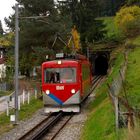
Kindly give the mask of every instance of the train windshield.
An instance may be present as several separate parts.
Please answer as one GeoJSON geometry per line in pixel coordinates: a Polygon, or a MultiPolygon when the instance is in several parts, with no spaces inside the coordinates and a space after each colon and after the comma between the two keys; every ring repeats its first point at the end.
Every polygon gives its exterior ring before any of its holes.
{"type": "Polygon", "coordinates": [[[44,77],[45,83],[75,83],[76,81],[76,68],[46,68],[44,72],[44,76],[46,77],[44,77]]]}

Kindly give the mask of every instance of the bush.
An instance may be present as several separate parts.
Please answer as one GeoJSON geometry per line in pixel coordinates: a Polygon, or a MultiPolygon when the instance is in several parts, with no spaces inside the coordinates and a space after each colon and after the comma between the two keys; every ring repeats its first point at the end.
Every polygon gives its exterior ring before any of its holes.
{"type": "Polygon", "coordinates": [[[134,41],[128,40],[126,40],[125,44],[125,48],[133,49],[137,46],[132,42],[134,41]]]}
{"type": "Polygon", "coordinates": [[[122,33],[119,29],[118,26],[117,28],[114,22],[114,17],[105,17],[101,19],[104,20],[104,24],[105,26],[104,30],[106,31],[105,37],[105,41],[113,43],[122,43],[124,39],[124,35],[122,33]]]}
{"type": "Polygon", "coordinates": [[[140,32],[140,7],[136,6],[131,6],[129,7],[125,7],[121,8],[119,12],[116,15],[115,19],[115,23],[124,33],[127,37],[133,37],[137,36],[140,32]]]}

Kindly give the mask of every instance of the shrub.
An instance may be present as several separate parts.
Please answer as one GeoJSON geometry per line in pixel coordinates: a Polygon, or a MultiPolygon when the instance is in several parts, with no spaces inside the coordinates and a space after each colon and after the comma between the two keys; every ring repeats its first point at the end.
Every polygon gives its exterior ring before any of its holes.
{"type": "Polygon", "coordinates": [[[140,31],[140,7],[136,6],[132,6],[128,7],[125,7],[121,8],[119,12],[116,15],[115,19],[115,23],[124,33],[127,37],[134,37],[138,35],[140,31]]]}

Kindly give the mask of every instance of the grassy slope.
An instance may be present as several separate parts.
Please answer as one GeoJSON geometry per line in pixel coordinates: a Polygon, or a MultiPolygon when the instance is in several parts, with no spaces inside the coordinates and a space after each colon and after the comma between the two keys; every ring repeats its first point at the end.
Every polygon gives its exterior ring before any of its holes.
{"type": "Polygon", "coordinates": [[[140,36],[139,36],[133,40],[132,44],[133,44],[140,47],[140,36]]]}
{"type": "Polygon", "coordinates": [[[112,107],[108,99],[107,98],[103,100],[102,103],[98,104],[98,106],[96,106],[96,109],[93,109],[89,116],[89,118],[86,123],[85,126],[83,135],[82,139],[85,140],[93,140],[91,139],[100,140],[109,140],[107,139],[113,140],[115,139],[114,122],[114,117],[112,107]],[[112,115],[109,115],[110,114],[112,115]]]}
{"type": "MultiPolygon", "coordinates": [[[[101,85],[97,90],[96,93],[96,97],[95,101],[91,102],[88,108],[89,112],[90,112],[89,115],[88,119],[85,124],[83,130],[81,137],[81,140],[113,140],[117,139],[115,131],[115,119],[113,107],[107,95],[108,90],[107,85],[107,83],[111,83],[113,78],[114,78],[117,76],[120,69],[120,67],[123,62],[124,58],[123,53],[122,53],[124,49],[121,47],[114,51],[111,56],[111,60],[113,57],[114,61],[112,63],[113,67],[114,66],[109,76],[106,80],[106,82],[101,85]]],[[[104,20],[105,25],[107,25],[105,29],[107,32],[106,38],[110,40],[112,40],[112,38],[118,36],[118,39],[121,33],[120,32],[115,25],[113,19],[115,18],[111,17],[107,17],[105,18],[101,18],[99,19],[104,20]]],[[[122,138],[122,136],[119,137],[122,138]]]]}
{"type": "MultiPolygon", "coordinates": [[[[91,103],[88,108],[90,113],[88,119],[85,124],[81,138],[81,140],[94,140],[92,139],[99,140],[113,140],[117,139],[115,132],[115,120],[113,110],[113,108],[107,96],[107,90],[106,83],[110,83],[112,81],[113,77],[116,77],[118,73],[121,64],[123,60],[123,54],[119,53],[118,55],[118,52],[122,52],[124,50],[119,50],[113,54],[112,57],[117,57],[114,64],[111,75],[108,77],[107,82],[102,85],[96,92],[96,100],[92,102],[91,103]]],[[[134,106],[138,106],[140,109],[140,62],[140,48],[140,36],[135,39],[134,38],[132,44],[139,47],[135,48],[129,55],[128,60],[128,69],[126,75],[126,85],[127,93],[129,98],[129,102],[134,106]]],[[[120,33],[114,25],[113,18],[105,18],[105,19],[104,23],[107,25],[106,30],[108,31],[107,36],[108,38],[112,38],[112,36],[115,36],[120,34],[120,33]]],[[[136,133],[130,134],[129,135],[126,129],[124,132],[124,129],[119,131],[120,139],[131,140],[133,139],[138,140],[139,138],[139,131],[138,126],[136,133]],[[126,136],[125,138],[123,137],[126,136]]]]}
{"type": "MultiPolygon", "coordinates": [[[[130,51],[128,58],[128,67],[126,73],[126,77],[125,81],[126,87],[127,96],[129,101],[129,103],[132,107],[136,107],[136,105],[139,109],[140,107],[140,36],[132,40],[128,40],[130,41],[132,45],[136,46],[135,48],[130,51]]],[[[139,120],[136,124],[134,131],[133,131],[130,133],[126,128],[125,132],[124,130],[125,136],[124,140],[139,140],[140,138],[140,123],[139,120]]]]}
{"type": "Polygon", "coordinates": [[[126,75],[126,86],[127,92],[129,99],[130,104],[133,106],[138,106],[140,109],[140,48],[138,48],[140,47],[136,48],[131,52],[130,53],[128,59],[128,67],[126,75]]]}

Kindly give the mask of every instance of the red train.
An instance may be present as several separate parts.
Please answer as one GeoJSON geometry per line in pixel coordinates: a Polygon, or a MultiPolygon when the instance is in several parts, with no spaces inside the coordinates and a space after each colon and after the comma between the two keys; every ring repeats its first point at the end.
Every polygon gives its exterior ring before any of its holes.
{"type": "Polygon", "coordinates": [[[80,55],[76,55],[75,58],[64,58],[64,54],[59,54],[58,56],[62,58],[51,61],[44,62],[42,65],[42,82],[43,100],[45,108],[45,113],[62,111],[65,112],[80,112],[80,104],[83,99],[87,96],[90,91],[91,87],[91,81],[92,77],[91,72],[91,66],[88,60],[84,56],[80,55]]]}

